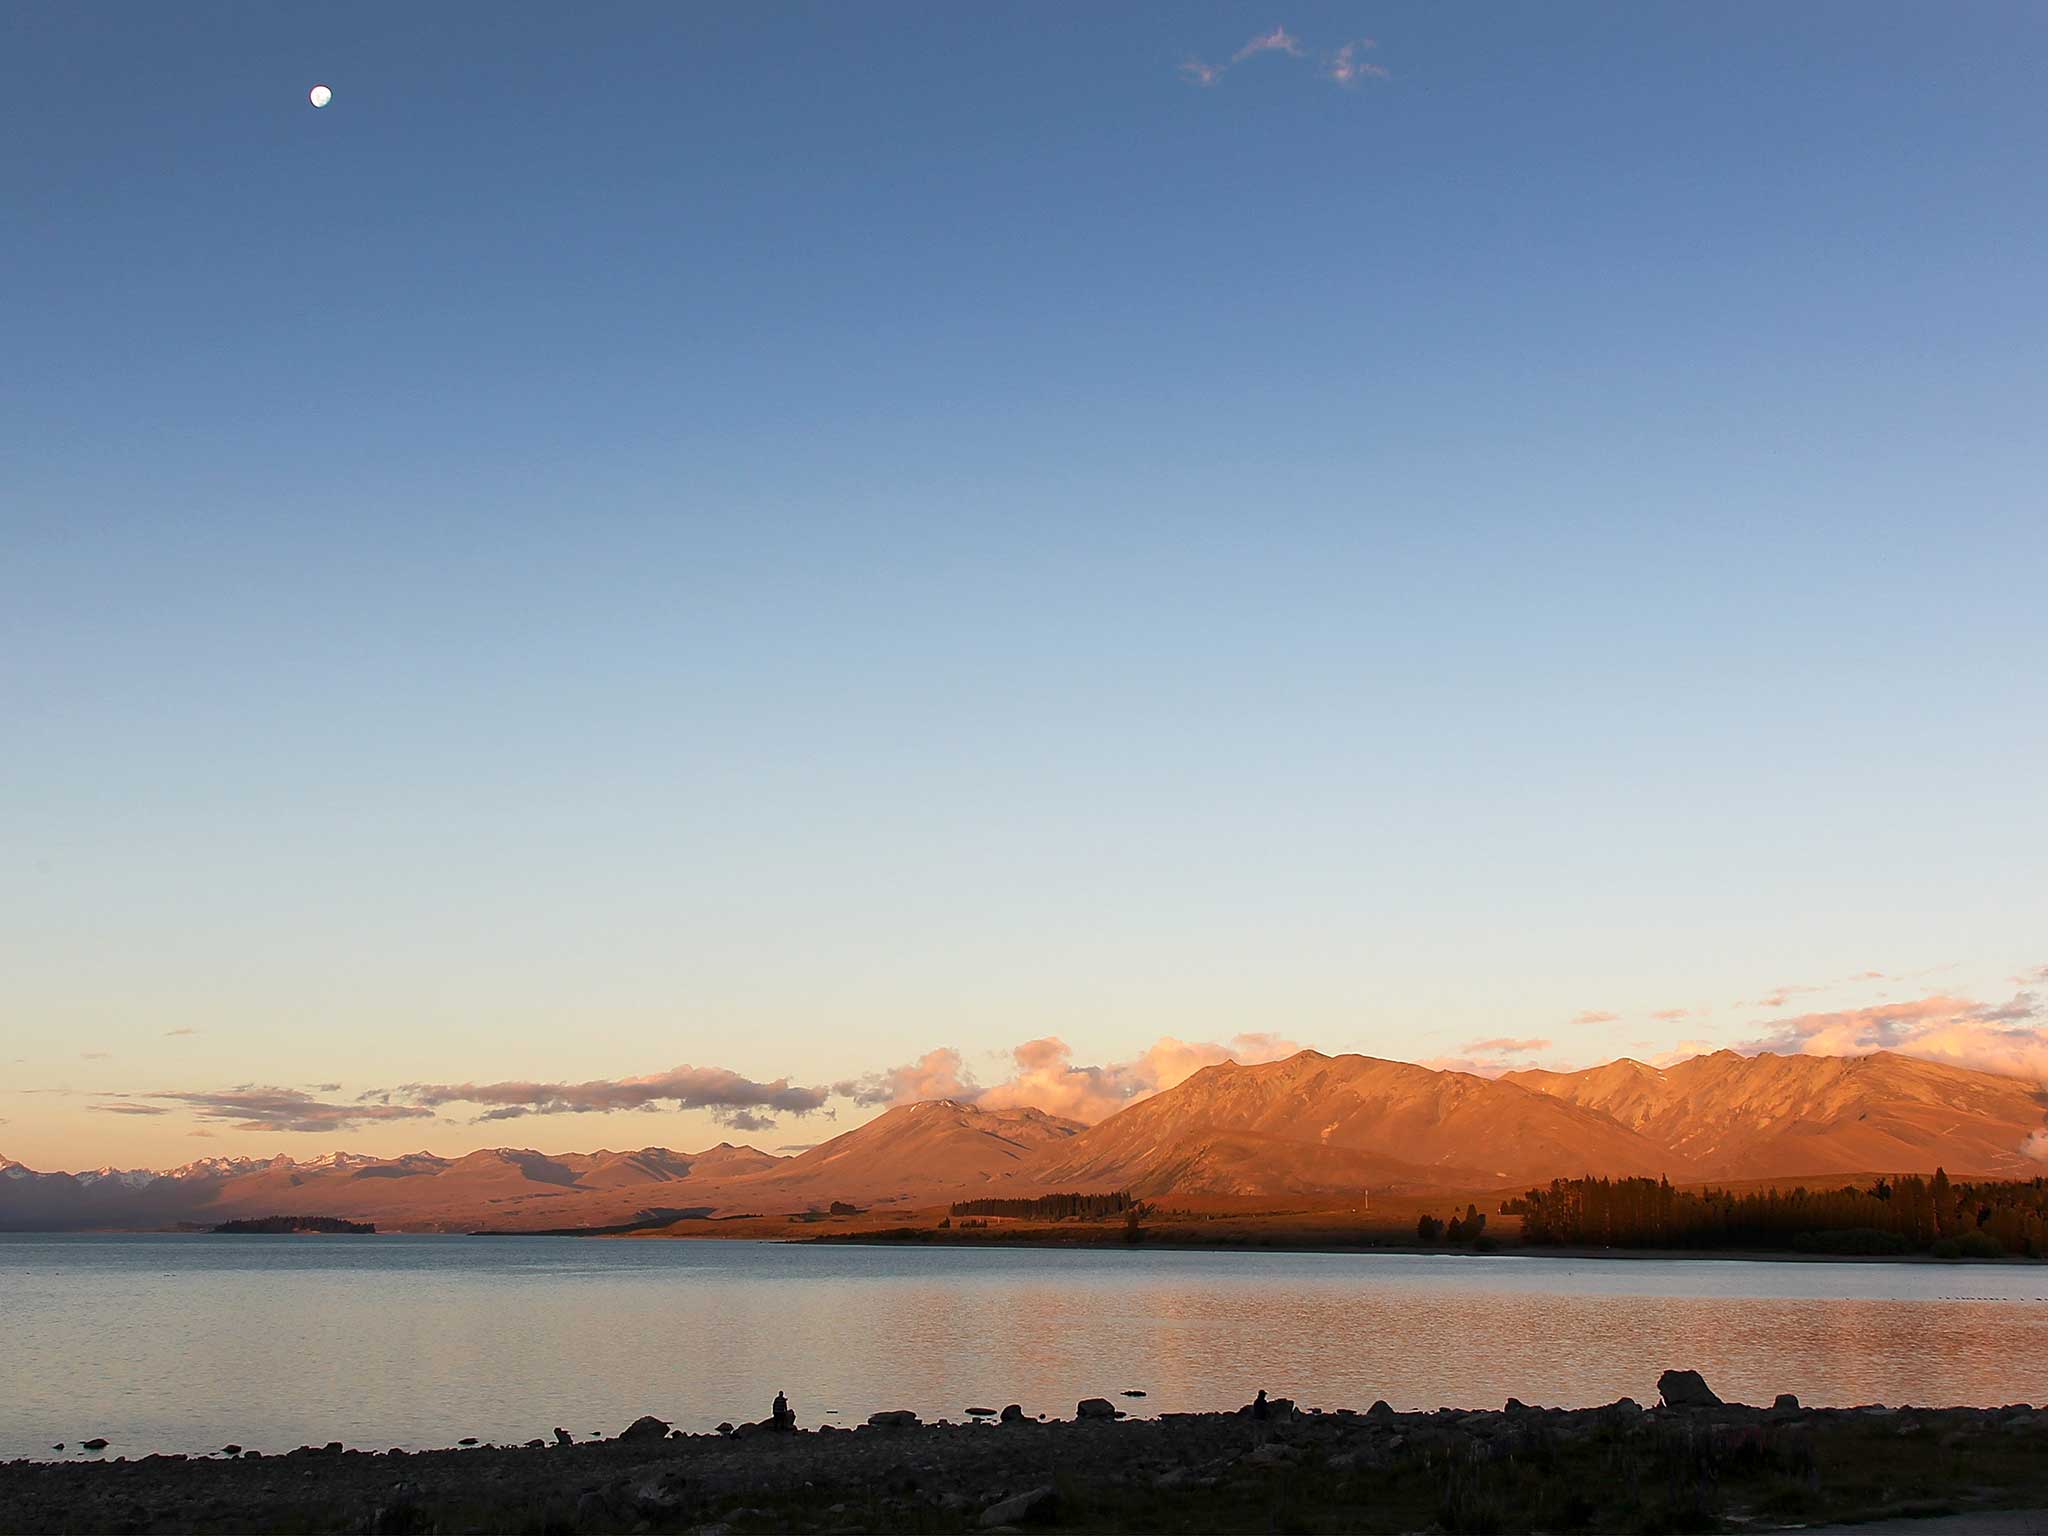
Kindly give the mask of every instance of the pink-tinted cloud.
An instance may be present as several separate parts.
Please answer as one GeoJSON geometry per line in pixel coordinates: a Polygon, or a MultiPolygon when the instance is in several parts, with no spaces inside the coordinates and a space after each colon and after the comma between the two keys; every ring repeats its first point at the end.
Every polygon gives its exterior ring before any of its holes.
{"type": "Polygon", "coordinates": [[[1210,65],[1190,55],[1180,66],[1181,75],[1192,84],[1205,88],[1215,86],[1221,79],[1226,67],[1210,65]]]}
{"type": "Polygon", "coordinates": [[[1570,1022],[1575,1025],[1599,1025],[1620,1021],[1621,1015],[1612,1012],[1596,1010],[1585,1010],[1575,1015],[1570,1022]]]}
{"type": "Polygon", "coordinates": [[[109,1113],[134,1116],[159,1116],[173,1113],[168,1107],[124,1101],[122,1102],[95,1104],[87,1107],[96,1112],[109,1113]]]}
{"type": "Polygon", "coordinates": [[[931,1097],[951,1098],[991,1108],[1030,1107],[1092,1124],[1126,1105],[1175,1086],[1202,1068],[1230,1061],[1246,1064],[1282,1059],[1302,1049],[1297,1043],[1272,1034],[1250,1033],[1234,1036],[1229,1043],[1189,1042],[1164,1036],[1133,1061],[1098,1065],[1075,1065],[1071,1048],[1059,1037],[1048,1036],[1025,1042],[1012,1050],[1012,1075],[1003,1081],[983,1087],[963,1068],[957,1050],[934,1050],[913,1063],[871,1076],[856,1086],[855,1099],[868,1103],[903,1103],[931,1097]]]}
{"type": "Polygon", "coordinates": [[[1351,88],[1366,80],[1390,78],[1387,69],[1359,56],[1362,52],[1376,46],[1372,39],[1360,39],[1345,44],[1326,60],[1323,72],[1324,76],[1341,87],[1351,88]]]}
{"type": "Polygon", "coordinates": [[[1232,56],[1231,64],[1237,64],[1263,53],[1278,52],[1293,57],[1301,57],[1303,52],[1299,39],[1286,31],[1284,27],[1276,26],[1271,32],[1252,38],[1232,56]]]}
{"type": "Polygon", "coordinates": [[[1532,1064],[1528,1061],[1502,1056],[1475,1057],[1462,1055],[1429,1057],[1415,1064],[1432,1071],[1461,1073],[1492,1079],[1511,1071],[1528,1069],[1532,1064]]]}
{"type": "Polygon", "coordinates": [[[960,1051],[944,1047],[931,1050],[914,1062],[874,1074],[853,1086],[849,1096],[861,1103],[889,1105],[937,1099],[973,1100],[981,1090],[964,1067],[960,1051]]]}
{"type": "Polygon", "coordinates": [[[1680,1040],[1671,1050],[1657,1054],[1650,1059],[1649,1064],[1660,1068],[1667,1067],[1700,1055],[1709,1054],[1715,1049],[1711,1042],[1697,1039],[1680,1040]]]}
{"type": "Polygon", "coordinates": [[[1553,1042],[1544,1038],[1495,1037],[1466,1043],[1458,1048],[1464,1052],[1506,1055],[1525,1055],[1550,1048],[1553,1042]]]}
{"type": "Polygon", "coordinates": [[[1650,1017],[1655,1020],[1663,1022],[1676,1022],[1692,1017],[1692,1010],[1685,1008],[1672,1008],[1653,1012],[1650,1017]]]}
{"type": "Polygon", "coordinates": [[[1738,1047],[1748,1053],[1762,1050],[1819,1055],[1854,1055],[1885,1049],[1981,1070],[2048,1081],[2048,1017],[2034,995],[2023,990],[2006,1003],[1994,1005],[1950,994],[1936,994],[1908,1001],[1799,1016],[1782,1022],[1767,1033],[1738,1047]]]}

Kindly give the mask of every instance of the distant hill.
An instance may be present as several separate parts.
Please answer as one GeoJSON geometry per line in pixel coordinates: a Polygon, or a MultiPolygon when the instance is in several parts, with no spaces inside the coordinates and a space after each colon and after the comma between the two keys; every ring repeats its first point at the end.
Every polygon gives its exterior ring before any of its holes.
{"type": "Polygon", "coordinates": [[[2032,1177],[2048,1166],[2025,1155],[2048,1119],[2048,1095],[2035,1083],[1887,1053],[1845,1058],[1718,1053],[1659,1068],[1624,1059],[1580,1072],[1520,1071],[1495,1079],[1367,1057],[1302,1052],[1281,1062],[1213,1066],[1090,1127],[1029,1108],[987,1109],[956,1099],[902,1105],[793,1158],[724,1143],[693,1154],[663,1148],[552,1154],[517,1148],[486,1148],[452,1160],[423,1152],[387,1159],[337,1152],[313,1159],[207,1159],[176,1169],[42,1173],[0,1158],[0,1230],[157,1228],[265,1216],[329,1215],[400,1230],[532,1230],[623,1226],[656,1211],[780,1214],[826,1209],[834,1201],[900,1208],[1073,1189],[1288,1200],[1386,1192],[1507,1189],[1586,1174],[1734,1180],[1803,1179],[1947,1169],[1953,1176],[2032,1177]]]}
{"type": "Polygon", "coordinates": [[[761,1212],[826,1208],[834,1199],[863,1206],[879,1204],[917,1205],[946,1201],[1014,1181],[1045,1148],[1065,1141],[1085,1129],[1082,1124],[1030,1108],[985,1109],[956,1100],[933,1100],[893,1107],[870,1121],[768,1169],[716,1183],[716,1191],[730,1208],[761,1212]]]}
{"type": "Polygon", "coordinates": [[[88,1174],[42,1173],[0,1159],[0,1230],[145,1229],[278,1215],[319,1215],[377,1222],[385,1231],[453,1231],[614,1225],[632,1221],[647,1210],[714,1204],[676,1187],[761,1173],[790,1160],[724,1143],[698,1154],[661,1148],[552,1155],[528,1149],[487,1148],[452,1160],[421,1151],[386,1160],[341,1152],[312,1159],[211,1159],[163,1172],[101,1170],[88,1174]]]}

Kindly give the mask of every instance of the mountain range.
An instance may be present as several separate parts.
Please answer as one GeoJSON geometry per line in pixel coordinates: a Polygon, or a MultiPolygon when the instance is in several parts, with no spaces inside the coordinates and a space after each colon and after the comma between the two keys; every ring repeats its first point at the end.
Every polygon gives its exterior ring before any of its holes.
{"type": "Polygon", "coordinates": [[[337,1151],[311,1160],[210,1158],[175,1169],[41,1173],[0,1158],[0,1229],[146,1228],[278,1214],[333,1215],[402,1230],[533,1230],[625,1224],[661,1213],[715,1216],[823,1211],[834,1202],[909,1209],[979,1196],[1123,1188],[1150,1200],[1177,1195],[1276,1200],[1353,1197],[1357,1192],[1493,1191],[1589,1173],[1699,1180],[1814,1180],[1947,1168],[1952,1175],[2031,1177],[2041,1173],[2045,1095],[2039,1083],[1884,1052],[1852,1057],[1707,1054],[1660,1068],[1625,1059],[1575,1073],[1523,1070],[1492,1078],[1367,1057],[1305,1051],[1277,1063],[1212,1066],[1089,1127],[1030,1108],[985,1109],[956,1099],[905,1104],[793,1157],[725,1143],[693,1154],[661,1148],[557,1154],[497,1147],[450,1159],[423,1152],[385,1159],[337,1151]]]}

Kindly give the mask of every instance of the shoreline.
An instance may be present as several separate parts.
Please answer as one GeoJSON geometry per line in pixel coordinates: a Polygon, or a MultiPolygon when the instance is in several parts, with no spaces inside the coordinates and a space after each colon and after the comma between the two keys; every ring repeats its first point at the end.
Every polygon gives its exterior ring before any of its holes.
{"type": "Polygon", "coordinates": [[[1202,1242],[1148,1239],[1136,1244],[1110,1239],[893,1238],[861,1235],[750,1239],[710,1234],[662,1233],[587,1234],[593,1236],[671,1237],[699,1241],[778,1241],[793,1246],[852,1246],[896,1249],[941,1248],[1168,1251],[1236,1253],[1375,1255],[1483,1260],[1517,1258],[1547,1260],[1640,1261],[1698,1261],[1845,1264],[1936,1265],[1962,1270],[1989,1267],[2042,1268],[2048,1262],[2014,1254],[1995,1259],[1943,1259],[1927,1253],[1876,1255],[1807,1253],[1781,1250],[1636,1249],[1504,1244],[1489,1250],[1413,1244],[1362,1244],[1202,1242]]]}
{"type": "MultiPolygon", "coordinates": [[[[2026,1405],[1987,1408],[1640,1406],[1628,1399],[1596,1408],[1505,1407],[1417,1412],[1297,1409],[1283,1401],[1227,1412],[1115,1419],[1114,1399],[1088,1399],[1067,1419],[918,1424],[909,1414],[880,1414],[857,1428],[742,1425],[733,1433],[684,1435],[649,1417],[610,1439],[413,1452],[304,1447],[284,1454],[0,1463],[0,1528],[27,1533],[67,1531],[421,1533],[468,1529],[552,1532],[970,1531],[1023,1524],[1062,1530],[1296,1529],[1301,1531],[1775,1529],[1903,1515],[2048,1507],[2048,1413],[2026,1405]]],[[[1674,1374],[1658,1385],[1683,1399],[1691,1388],[1674,1374]]]]}

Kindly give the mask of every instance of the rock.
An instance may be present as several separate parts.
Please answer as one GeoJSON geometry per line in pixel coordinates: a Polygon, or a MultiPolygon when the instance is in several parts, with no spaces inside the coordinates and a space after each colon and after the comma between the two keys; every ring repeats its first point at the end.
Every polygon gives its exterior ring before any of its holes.
{"type": "Polygon", "coordinates": [[[1278,1441],[1271,1441],[1253,1449],[1240,1458],[1241,1462],[1255,1466],[1268,1466],[1292,1464],[1300,1459],[1299,1453],[1293,1447],[1278,1441]]]}
{"type": "Polygon", "coordinates": [[[1058,1501],[1057,1490],[1050,1485],[1043,1485],[987,1506],[981,1514],[978,1524],[984,1529],[1016,1524],[1035,1519],[1048,1519],[1056,1512],[1058,1501]]]}
{"type": "Polygon", "coordinates": [[[1147,1396],[1146,1390],[1138,1389],[1126,1389],[1120,1395],[1129,1398],[1142,1398],[1147,1396]]]}
{"type": "Polygon", "coordinates": [[[638,1485],[632,1492],[632,1504],[642,1515],[657,1517],[674,1513],[685,1501],[679,1485],[680,1479],[670,1477],[651,1480],[638,1485]]]}
{"type": "MultiPolygon", "coordinates": [[[[333,1441],[325,1444],[322,1449],[325,1454],[341,1454],[344,1449],[343,1443],[339,1441],[333,1441]]],[[[475,1440],[470,1440],[469,1444],[475,1444],[475,1440]]]]}
{"type": "Polygon", "coordinates": [[[999,1411],[992,1408],[970,1406],[963,1411],[971,1418],[980,1418],[995,1417],[999,1411]]]}
{"type": "Polygon", "coordinates": [[[1698,1372],[1689,1370],[1667,1370],[1659,1377],[1658,1386],[1664,1405],[1675,1408],[1714,1407],[1723,1406],[1722,1400],[1711,1390],[1698,1372]]]}
{"type": "MultiPolygon", "coordinates": [[[[479,1444],[478,1437],[464,1437],[458,1440],[457,1444],[462,1447],[473,1447],[479,1444]]],[[[339,1449],[338,1445],[329,1447],[331,1449],[339,1449]]]]}
{"type": "Polygon", "coordinates": [[[668,1423],[650,1415],[642,1415],[618,1436],[619,1440],[628,1443],[658,1441],[666,1438],[670,1427],[668,1423]]]}
{"type": "Polygon", "coordinates": [[[1108,1400],[1100,1398],[1091,1398],[1080,1401],[1077,1406],[1076,1419],[1083,1420],[1114,1419],[1120,1416],[1118,1410],[1108,1400]]]}
{"type": "Polygon", "coordinates": [[[103,1450],[109,1445],[109,1441],[101,1437],[97,1437],[80,1442],[81,1449],[92,1451],[103,1450]]]}
{"type": "Polygon", "coordinates": [[[560,1446],[565,1446],[573,1444],[573,1437],[564,1428],[556,1427],[553,1431],[555,1443],[560,1446]]]}
{"type": "Polygon", "coordinates": [[[1025,1422],[1026,1418],[1020,1405],[1014,1403],[1005,1406],[1000,1413],[1000,1422],[1007,1424],[1025,1422]]]}
{"type": "Polygon", "coordinates": [[[1797,1412],[1800,1408],[1800,1402],[1796,1395],[1789,1393],[1780,1393],[1775,1398],[1772,1406],[1774,1411],[1781,1412],[1797,1412]]]}
{"type": "Polygon", "coordinates": [[[722,1422],[715,1427],[717,1433],[721,1435],[730,1436],[735,1433],[735,1427],[730,1421],[722,1422]]]}
{"type": "Polygon", "coordinates": [[[1639,1416],[1643,1410],[1632,1398],[1622,1397],[1611,1404],[1603,1406],[1599,1411],[1603,1418],[1623,1420],[1631,1420],[1639,1416]]]}
{"type": "Polygon", "coordinates": [[[871,1414],[865,1422],[872,1427],[886,1429],[909,1428],[916,1427],[920,1422],[916,1413],[906,1410],[891,1410],[871,1414]]]}
{"type": "Polygon", "coordinates": [[[231,1444],[222,1447],[221,1454],[230,1457],[239,1457],[242,1453],[243,1449],[239,1444],[231,1444]]]}
{"type": "Polygon", "coordinates": [[[546,1445],[546,1441],[540,1438],[535,1438],[525,1442],[525,1448],[537,1450],[544,1449],[546,1445]]]}
{"type": "Polygon", "coordinates": [[[1532,1409],[1517,1398],[1511,1397],[1506,1400],[1503,1412],[1509,1415],[1519,1415],[1542,1411],[1538,1409],[1532,1409]]]}
{"type": "Polygon", "coordinates": [[[1368,1418],[1385,1420],[1395,1418],[1395,1412],[1385,1400],[1376,1400],[1367,1411],[1368,1418]]]}

